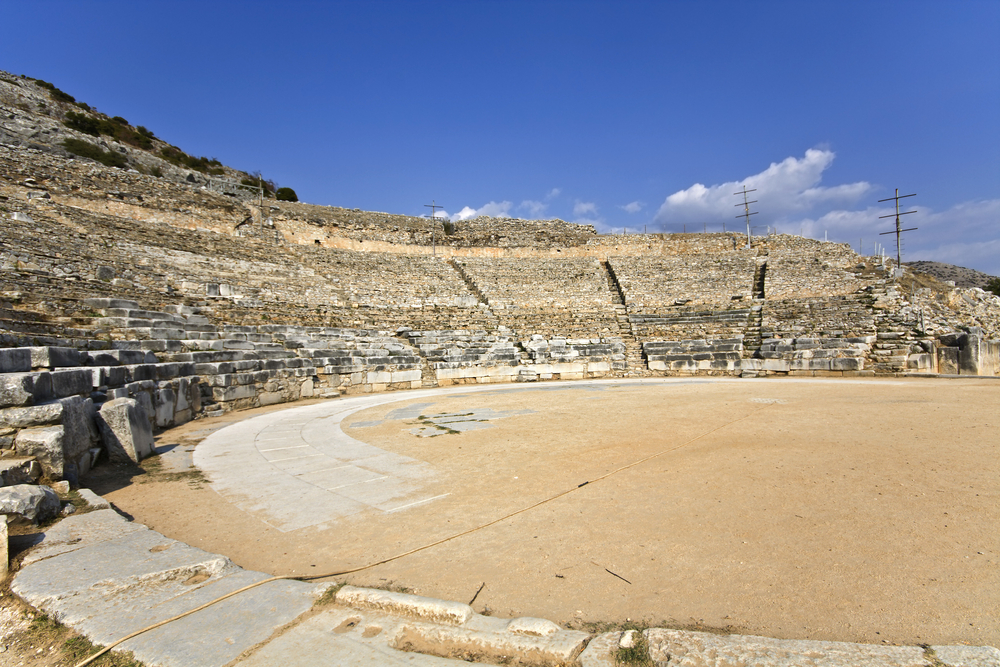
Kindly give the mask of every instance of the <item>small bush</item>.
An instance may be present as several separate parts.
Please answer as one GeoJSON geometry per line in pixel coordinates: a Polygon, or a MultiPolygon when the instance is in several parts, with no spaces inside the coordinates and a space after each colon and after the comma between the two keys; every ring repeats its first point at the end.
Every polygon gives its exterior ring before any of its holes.
{"type": "Polygon", "coordinates": [[[994,277],[988,281],[984,289],[994,294],[995,295],[1000,296],[1000,277],[994,277]]]}
{"type": "Polygon", "coordinates": [[[64,148],[71,153],[78,156],[92,159],[107,166],[122,168],[127,167],[127,161],[125,157],[119,153],[104,150],[97,146],[88,142],[71,138],[63,141],[64,148]]]}
{"type": "Polygon", "coordinates": [[[241,179],[241,184],[253,187],[262,187],[266,196],[272,197],[277,185],[271,180],[265,180],[259,172],[255,172],[249,176],[251,177],[241,179]]]}
{"type": "MultiPolygon", "coordinates": [[[[214,175],[220,175],[224,173],[221,162],[214,158],[210,159],[206,157],[196,158],[173,146],[165,146],[160,152],[162,157],[169,162],[175,165],[187,168],[204,173],[214,175]]],[[[148,142],[149,139],[143,135],[148,142]]]]}
{"type": "Polygon", "coordinates": [[[298,198],[294,190],[288,187],[282,187],[277,189],[275,196],[278,201],[298,202],[298,198]]]}
{"type": "Polygon", "coordinates": [[[57,101],[69,103],[77,103],[74,97],[62,91],[50,83],[45,81],[36,79],[35,82],[40,86],[47,89],[51,98],[57,101]]]}
{"type": "Polygon", "coordinates": [[[123,143],[147,150],[153,147],[151,139],[147,136],[132,129],[122,117],[116,117],[110,120],[92,116],[88,114],[78,113],[70,111],[66,115],[65,125],[70,128],[94,136],[99,136],[103,135],[110,136],[123,143]]]}

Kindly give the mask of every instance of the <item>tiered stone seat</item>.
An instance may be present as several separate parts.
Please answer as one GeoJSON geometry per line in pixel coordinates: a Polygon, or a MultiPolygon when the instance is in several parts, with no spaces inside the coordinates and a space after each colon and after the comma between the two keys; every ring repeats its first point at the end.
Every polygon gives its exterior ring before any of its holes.
{"type": "Polygon", "coordinates": [[[699,372],[718,373],[733,373],[740,369],[740,362],[742,358],[743,341],[742,336],[737,338],[708,340],[703,339],[671,341],[643,342],[643,350],[650,370],[692,374],[699,372]]]}
{"type": "Polygon", "coordinates": [[[708,306],[715,310],[746,306],[753,296],[753,286],[757,261],[747,250],[729,253],[650,257],[613,257],[609,259],[625,298],[630,313],[644,313],[657,314],[684,304],[689,308],[708,306]]]}
{"type": "Polygon", "coordinates": [[[324,274],[346,297],[350,303],[375,308],[420,308],[430,306],[476,307],[480,304],[457,273],[442,258],[433,256],[359,252],[354,251],[296,246],[295,251],[300,254],[301,262],[324,274]]]}
{"type": "Polygon", "coordinates": [[[463,258],[455,261],[485,297],[493,310],[559,310],[579,312],[597,312],[611,310],[612,301],[605,273],[598,260],[593,258],[542,259],[534,258],[463,258]]]}
{"type": "Polygon", "coordinates": [[[872,284],[876,277],[863,275],[857,270],[858,256],[838,245],[824,252],[806,254],[791,251],[773,252],[766,259],[765,298],[779,300],[846,295],[855,293],[872,284]]]}
{"type": "Polygon", "coordinates": [[[482,381],[486,378],[497,381],[517,376],[517,367],[520,363],[520,355],[507,331],[502,329],[498,332],[491,333],[484,330],[434,330],[408,331],[404,334],[410,343],[429,364],[439,386],[463,381],[482,381]]]}

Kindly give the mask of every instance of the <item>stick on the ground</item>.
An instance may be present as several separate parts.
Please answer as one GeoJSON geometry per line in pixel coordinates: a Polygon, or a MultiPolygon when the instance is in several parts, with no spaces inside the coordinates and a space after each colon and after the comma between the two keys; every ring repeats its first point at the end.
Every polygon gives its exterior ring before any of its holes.
{"type": "Polygon", "coordinates": [[[478,596],[485,586],[485,582],[483,582],[469,603],[470,606],[474,603],[478,596]]]}

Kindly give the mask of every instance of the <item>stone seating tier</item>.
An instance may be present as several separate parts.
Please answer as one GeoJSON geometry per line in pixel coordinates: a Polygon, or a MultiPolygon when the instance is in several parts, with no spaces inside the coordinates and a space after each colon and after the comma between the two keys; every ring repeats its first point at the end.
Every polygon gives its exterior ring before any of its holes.
{"type": "Polygon", "coordinates": [[[540,259],[533,258],[463,258],[454,262],[484,297],[494,311],[525,309],[550,311],[557,310],[604,312],[611,308],[612,302],[606,275],[598,260],[593,258],[540,259]]]}
{"type": "Polygon", "coordinates": [[[656,313],[675,306],[687,304],[691,306],[710,305],[728,309],[735,299],[749,303],[752,298],[757,261],[756,256],[749,251],[739,251],[726,254],[712,254],[646,257],[610,257],[608,262],[614,272],[631,314],[656,313]]]}

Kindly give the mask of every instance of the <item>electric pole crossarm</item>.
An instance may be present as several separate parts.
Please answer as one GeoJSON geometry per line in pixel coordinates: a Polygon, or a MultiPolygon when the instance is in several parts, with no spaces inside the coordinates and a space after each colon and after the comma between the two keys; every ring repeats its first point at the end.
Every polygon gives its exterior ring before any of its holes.
{"type": "Polygon", "coordinates": [[[900,211],[899,199],[916,196],[916,193],[899,196],[897,187],[894,197],[881,200],[879,202],[895,201],[895,213],[883,216],[879,216],[880,219],[889,218],[895,218],[895,229],[887,232],[880,233],[880,235],[887,235],[892,234],[896,236],[897,256],[897,270],[901,270],[902,265],[901,260],[901,235],[903,232],[914,231],[917,227],[905,229],[901,228],[900,216],[915,213],[918,211],[900,211]]]}

